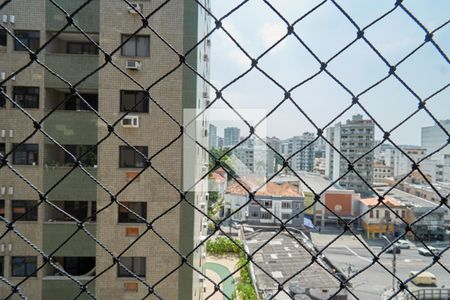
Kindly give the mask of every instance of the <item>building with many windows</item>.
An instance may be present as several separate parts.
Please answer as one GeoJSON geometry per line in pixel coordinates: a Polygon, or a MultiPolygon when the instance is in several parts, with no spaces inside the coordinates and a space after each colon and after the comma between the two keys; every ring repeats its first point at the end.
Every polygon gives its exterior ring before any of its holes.
{"type": "MultiPolygon", "coordinates": [[[[203,96],[208,88],[191,69],[181,66],[156,85],[151,86],[179,64],[180,58],[154,32],[163,38],[180,53],[187,53],[209,30],[208,16],[196,1],[171,1],[147,20],[154,31],[144,28],[135,33],[143,24],[140,13],[147,16],[163,2],[143,0],[131,8],[121,0],[57,0],[58,7],[48,0],[13,1],[2,7],[0,14],[5,20],[1,25],[16,36],[17,40],[0,28],[0,69],[2,90],[0,100],[0,152],[7,155],[8,163],[49,199],[43,203],[34,189],[6,167],[0,169],[0,212],[2,222],[15,221],[15,228],[47,255],[51,254],[53,265],[45,264],[42,255],[11,231],[0,240],[1,275],[12,284],[17,284],[22,294],[33,299],[73,299],[81,292],[79,285],[65,275],[69,274],[100,299],[141,299],[150,292],[144,283],[153,284],[168,275],[153,291],[165,299],[202,299],[202,290],[200,276],[186,265],[168,276],[180,263],[180,256],[169,248],[166,241],[185,255],[199,243],[200,218],[190,206],[184,203],[175,209],[169,209],[180,200],[180,193],[165,181],[182,188],[185,168],[193,178],[201,171],[195,169],[207,159],[201,150],[187,162],[183,159],[183,139],[179,140],[157,155],[152,156],[171,143],[180,134],[180,126],[170,119],[169,115],[182,124],[184,120],[183,110],[205,107],[207,99],[203,96]],[[36,52],[37,57],[52,73],[35,62],[14,76],[9,75],[30,62],[30,55],[25,47],[36,52]],[[69,26],[59,33],[67,23],[67,16],[60,8],[70,13],[80,8],[72,19],[88,35],[89,39],[74,26],[69,26]],[[33,123],[22,110],[41,122],[42,128],[52,139],[34,131],[33,123]],[[105,62],[104,52],[111,53],[111,63],[97,71],[105,62]],[[165,216],[152,223],[150,231],[144,221],[150,222],[167,211],[165,216]],[[120,256],[120,266],[110,255],[120,256]],[[152,157],[152,168],[148,168],[148,157],[152,157]],[[164,239],[159,238],[151,231],[158,232],[164,239]],[[155,170],[165,175],[164,179],[155,170]],[[38,50],[46,42],[45,48],[38,50]]],[[[185,57],[186,62],[208,79],[209,40],[207,39],[185,57]]],[[[202,271],[202,246],[186,259],[202,271]]],[[[206,200],[201,188],[186,195],[192,203],[198,204],[206,200]]],[[[195,132],[205,132],[208,121],[196,122],[195,132]]],[[[1,297],[10,295],[11,288],[2,283],[0,290],[1,297]]],[[[208,145],[207,136],[202,134],[198,142],[208,145]]],[[[78,299],[90,298],[83,292],[78,299]]],[[[209,8],[209,0],[200,1],[209,8]]]]}
{"type": "Polygon", "coordinates": [[[373,167],[374,159],[373,152],[367,153],[374,147],[374,124],[372,120],[368,119],[363,119],[363,115],[354,115],[351,120],[348,120],[343,124],[339,122],[332,127],[327,128],[326,133],[326,137],[329,142],[333,144],[334,148],[327,144],[326,147],[326,166],[325,175],[333,180],[337,180],[347,172],[349,166],[349,162],[351,162],[355,171],[365,180],[363,181],[353,170],[339,180],[340,185],[347,189],[351,189],[363,196],[367,196],[373,194],[369,187],[364,181],[371,185],[373,184],[373,167]]]}
{"type": "Polygon", "coordinates": [[[223,143],[223,147],[232,147],[240,142],[240,129],[236,127],[228,127],[224,129],[224,136],[223,143]]]}
{"type": "Polygon", "coordinates": [[[285,159],[289,158],[289,164],[294,171],[313,171],[314,167],[315,153],[315,146],[312,142],[315,138],[314,134],[306,132],[299,136],[295,136],[291,138],[284,140],[280,141],[280,150],[285,159]]]}

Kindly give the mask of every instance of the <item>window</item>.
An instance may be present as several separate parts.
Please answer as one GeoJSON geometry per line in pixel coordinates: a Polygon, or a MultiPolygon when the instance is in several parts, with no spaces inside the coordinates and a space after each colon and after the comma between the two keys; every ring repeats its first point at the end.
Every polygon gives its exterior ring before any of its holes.
{"type": "MultiPolygon", "coordinates": [[[[136,150],[131,147],[127,146],[120,146],[119,149],[120,153],[119,154],[119,167],[122,168],[141,168],[145,166],[146,159],[141,156],[136,150]]],[[[147,156],[148,154],[148,147],[146,146],[133,146],[144,155],[147,156]]]]}
{"type": "Polygon", "coordinates": [[[270,220],[272,219],[272,215],[270,213],[266,211],[262,211],[261,213],[261,217],[259,218],[266,220],[270,220]]]}
{"type": "Polygon", "coordinates": [[[39,108],[39,88],[37,87],[24,87],[17,86],[13,87],[13,98],[15,102],[19,105],[24,108],[39,108]]]}
{"type": "MultiPolygon", "coordinates": [[[[120,260],[121,264],[127,268],[129,270],[135,275],[141,277],[145,277],[146,275],[146,258],[144,257],[121,257],[120,260]]],[[[118,265],[118,277],[133,277],[133,275],[120,265],[118,265]]]]}
{"type": "Polygon", "coordinates": [[[122,35],[122,43],[127,42],[122,46],[121,51],[121,55],[124,56],[145,57],[149,57],[150,55],[150,37],[141,35],[133,36],[127,41],[126,40],[131,36],[129,35],[122,35]]]}
{"type": "Polygon", "coordinates": [[[148,113],[149,111],[149,102],[148,98],[144,99],[146,95],[146,93],[142,91],[131,91],[121,90],[120,95],[120,111],[123,112],[141,112],[148,113]]]}
{"type": "Polygon", "coordinates": [[[12,200],[12,219],[14,220],[18,219],[20,221],[37,221],[38,215],[38,211],[37,207],[34,207],[37,205],[37,201],[27,200],[12,200]]]}
{"type": "Polygon", "coordinates": [[[7,45],[7,34],[6,30],[5,30],[1,28],[0,29],[0,47],[6,47],[7,45]]]}
{"type": "Polygon", "coordinates": [[[404,220],[406,217],[406,212],[407,211],[403,210],[401,212],[401,216],[404,220]]]}
{"type": "Polygon", "coordinates": [[[282,208],[285,209],[291,209],[291,202],[287,201],[283,201],[281,204],[282,208]]]}
{"type": "MultiPolygon", "coordinates": [[[[31,50],[34,51],[38,50],[40,45],[40,32],[38,31],[33,31],[15,30],[14,33],[17,38],[26,46],[31,50]]],[[[15,40],[14,50],[17,51],[27,51],[19,42],[15,40]]]]}
{"type": "MultiPolygon", "coordinates": [[[[38,155],[39,151],[38,148],[38,144],[22,144],[15,149],[13,153],[13,164],[20,165],[37,165],[38,163],[38,155]]],[[[17,144],[13,144],[14,149],[15,148],[17,144]]]]}
{"type": "Polygon", "coordinates": [[[72,54],[91,54],[93,55],[98,54],[98,48],[93,44],[89,42],[68,42],[67,45],[67,53],[72,54]]]}
{"type": "Polygon", "coordinates": [[[4,156],[5,154],[5,143],[0,143],[0,154],[4,156]]]}
{"type": "Polygon", "coordinates": [[[12,269],[11,268],[12,272],[11,271],[12,276],[17,277],[31,276],[36,277],[36,273],[35,272],[37,264],[37,257],[35,256],[13,256],[12,259],[11,263],[12,269]]]}
{"type": "MultiPolygon", "coordinates": [[[[63,145],[65,148],[77,158],[83,155],[79,160],[83,165],[83,166],[92,167],[96,165],[97,165],[97,148],[92,149],[93,145],[63,145]]],[[[73,165],[74,162],[73,159],[68,153],[64,152],[65,158],[64,164],[68,165],[73,165]]]]}
{"type": "Polygon", "coordinates": [[[4,256],[0,256],[0,276],[4,276],[4,256]]]}
{"type": "Polygon", "coordinates": [[[5,206],[5,200],[0,200],[0,216],[3,217],[5,216],[5,210],[4,212],[5,206]]]}
{"type": "MultiPolygon", "coordinates": [[[[138,223],[143,222],[137,216],[130,212],[125,208],[119,205],[118,220],[119,223],[138,223]]],[[[147,218],[147,203],[145,202],[122,202],[122,204],[135,213],[143,218],[147,218]]]]}
{"type": "Polygon", "coordinates": [[[263,206],[267,208],[272,208],[272,201],[268,200],[264,201],[263,202],[263,206]]]}
{"type": "Polygon", "coordinates": [[[74,95],[70,96],[70,94],[66,94],[64,98],[69,98],[65,103],[65,109],[68,110],[92,110],[88,107],[87,103],[93,108],[98,111],[98,94],[80,94],[83,99],[81,99],[78,95],[74,95]],[[84,99],[85,101],[82,100],[84,99]]]}
{"type": "Polygon", "coordinates": [[[379,216],[379,210],[376,210],[376,217],[378,220],[379,216]]]}
{"type": "Polygon", "coordinates": [[[291,214],[287,213],[282,213],[282,218],[281,216],[282,220],[286,220],[291,218],[291,214]]]}
{"type": "Polygon", "coordinates": [[[6,96],[3,94],[1,93],[5,93],[6,95],[6,87],[4,86],[0,86],[0,107],[5,107],[6,102],[7,100],[6,96]]]}
{"type": "Polygon", "coordinates": [[[64,257],[63,259],[62,257],[64,271],[65,270],[68,274],[75,276],[81,276],[86,274],[93,270],[95,266],[95,257],[64,257]]]}

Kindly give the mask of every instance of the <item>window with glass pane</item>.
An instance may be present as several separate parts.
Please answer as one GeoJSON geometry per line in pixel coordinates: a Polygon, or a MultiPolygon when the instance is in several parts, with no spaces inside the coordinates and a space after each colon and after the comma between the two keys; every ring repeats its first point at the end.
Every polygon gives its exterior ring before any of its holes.
{"type": "Polygon", "coordinates": [[[7,45],[7,35],[6,30],[5,30],[1,28],[0,29],[0,47],[6,47],[7,45]]]}
{"type": "Polygon", "coordinates": [[[5,107],[7,99],[5,95],[7,90],[5,86],[0,86],[0,107],[5,107]]]}
{"type": "MultiPolygon", "coordinates": [[[[23,144],[21,145],[20,145],[14,150],[13,155],[13,164],[20,165],[37,165],[38,163],[38,144],[23,144]]],[[[14,149],[15,148],[17,144],[13,144],[14,149]]]]}
{"type": "MultiPolygon", "coordinates": [[[[27,47],[31,50],[34,51],[38,50],[40,45],[40,32],[38,31],[15,30],[14,33],[17,38],[27,47]]],[[[16,39],[15,41],[14,50],[17,51],[27,51],[27,49],[22,46],[16,39]]]]}
{"type": "Polygon", "coordinates": [[[65,103],[65,109],[68,110],[93,110],[87,105],[89,104],[93,109],[98,110],[98,94],[80,94],[81,98],[77,95],[74,95],[70,96],[70,94],[66,94],[64,98],[69,98],[65,103]]]}
{"type": "Polygon", "coordinates": [[[67,43],[67,53],[72,54],[89,54],[93,55],[98,54],[98,49],[94,44],[87,42],[71,42],[67,43]]]}
{"type": "MultiPolygon", "coordinates": [[[[93,167],[98,164],[97,163],[97,148],[92,149],[93,146],[89,145],[63,145],[63,147],[76,157],[80,159],[78,160],[83,164],[81,165],[89,167],[93,167]],[[81,157],[79,156],[84,155],[81,157]]],[[[65,152],[64,154],[65,156],[65,164],[73,166],[74,165],[74,161],[72,157],[72,156],[65,152]]]]}
{"type": "Polygon", "coordinates": [[[5,200],[0,200],[0,216],[3,217],[5,216],[5,209],[4,211],[5,207],[5,200]]]}
{"type": "Polygon", "coordinates": [[[129,271],[130,269],[130,273],[124,268],[120,265],[118,265],[118,277],[135,277],[133,275],[135,275],[141,277],[145,277],[146,275],[146,258],[144,257],[121,257],[120,260],[121,264],[125,266],[129,271]],[[131,271],[133,274],[130,274],[131,271]]]}
{"type": "Polygon", "coordinates": [[[12,200],[12,218],[13,220],[24,221],[37,221],[38,217],[37,201],[31,200],[12,200]]]}
{"type": "Polygon", "coordinates": [[[36,277],[36,273],[32,273],[36,271],[37,261],[37,257],[35,256],[13,256],[11,262],[11,275],[15,277],[19,277],[30,276],[36,277]]]}
{"type": "Polygon", "coordinates": [[[0,153],[1,155],[5,155],[5,143],[0,143],[0,153]]]}
{"type": "Polygon", "coordinates": [[[144,57],[150,57],[150,37],[147,35],[137,35],[130,37],[130,35],[122,35],[122,43],[126,43],[121,48],[121,56],[144,57]],[[128,40],[126,39],[131,38],[128,40]]]}
{"type": "Polygon", "coordinates": [[[148,97],[145,99],[146,93],[142,91],[131,91],[121,90],[120,99],[120,112],[140,112],[149,113],[149,102],[148,97]]]}
{"type": "Polygon", "coordinates": [[[15,102],[23,108],[39,108],[39,87],[26,87],[17,86],[13,87],[13,97],[15,102]]]}
{"type": "MultiPolygon", "coordinates": [[[[120,146],[119,149],[119,167],[122,168],[141,168],[145,166],[146,159],[144,157],[131,147],[127,146],[120,146]]],[[[137,150],[141,152],[144,156],[148,156],[148,147],[146,146],[134,146],[137,150]]]]}
{"type": "Polygon", "coordinates": [[[122,206],[119,205],[118,220],[119,223],[139,223],[143,221],[140,219],[134,214],[130,212],[125,208],[126,207],[130,210],[132,211],[141,217],[145,219],[146,219],[147,215],[147,203],[145,202],[121,202],[125,207],[122,206]]]}
{"type": "Polygon", "coordinates": [[[0,256],[0,276],[4,276],[4,256],[0,256]]]}

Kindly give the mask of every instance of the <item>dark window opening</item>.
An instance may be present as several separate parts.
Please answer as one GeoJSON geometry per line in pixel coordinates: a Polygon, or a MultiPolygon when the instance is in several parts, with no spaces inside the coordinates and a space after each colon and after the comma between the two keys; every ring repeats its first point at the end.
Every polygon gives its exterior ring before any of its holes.
{"type": "MultiPolygon", "coordinates": [[[[40,46],[40,33],[41,32],[37,31],[36,31],[15,30],[14,35],[27,47],[31,50],[34,51],[38,50],[40,46]]],[[[15,41],[14,50],[17,51],[27,51],[27,49],[22,46],[16,39],[15,41]]]]}
{"type": "Polygon", "coordinates": [[[68,214],[65,214],[53,207],[51,209],[48,213],[47,220],[50,221],[65,221],[74,222],[74,220],[67,215],[70,215],[80,221],[82,221],[89,217],[90,222],[96,220],[95,216],[96,212],[96,203],[91,201],[91,210],[89,211],[89,201],[55,201],[52,203],[62,210],[68,214]]]}
{"type": "Polygon", "coordinates": [[[121,257],[120,261],[122,265],[124,265],[131,272],[129,272],[124,268],[120,265],[118,265],[118,277],[134,277],[133,274],[139,277],[145,277],[146,275],[146,258],[144,257],[121,257]]]}
{"type": "Polygon", "coordinates": [[[37,221],[38,217],[38,208],[34,206],[36,206],[38,202],[33,200],[12,200],[12,218],[13,220],[24,221],[37,221]]]}
{"type": "Polygon", "coordinates": [[[7,45],[7,34],[6,30],[5,30],[1,28],[0,31],[0,47],[6,47],[7,45]]]}
{"type": "Polygon", "coordinates": [[[0,256],[0,276],[4,276],[4,256],[0,256]]]}
{"type": "Polygon", "coordinates": [[[65,103],[65,110],[91,110],[88,105],[89,104],[93,109],[98,110],[98,94],[80,94],[83,99],[81,99],[78,95],[74,95],[70,96],[70,94],[66,94],[64,98],[69,98],[65,103]]]}
{"type": "Polygon", "coordinates": [[[39,87],[22,87],[17,86],[13,87],[13,98],[15,102],[23,108],[39,108],[39,87]]]}
{"type": "MultiPolygon", "coordinates": [[[[132,147],[126,146],[120,146],[119,149],[119,167],[122,168],[142,168],[145,166],[146,158],[145,158],[134,149],[132,147]]],[[[148,157],[148,147],[146,146],[134,146],[137,150],[141,152],[144,156],[148,157]]]]}
{"type": "MultiPolygon", "coordinates": [[[[93,147],[90,145],[63,145],[63,147],[76,157],[81,162],[83,166],[92,167],[96,166],[97,164],[97,148],[91,149],[93,147]],[[79,156],[84,155],[81,157],[79,156]]],[[[65,156],[64,164],[67,165],[73,166],[74,164],[74,160],[71,155],[67,154],[69,153],[64,152],[65,156]]]]}
{"type": "Polygon", "coordinates": [[[98,48],[93,44],[89,42],[68,42],[67,45],[67,53],[72,54],[89,54],[93,55],[98,54],[98,48]]]}
{"type": "Polygon", "coordinates": [[[5,200],[0,200],[0,215],[1,217],[5,217],[5,200]]]}
{"type": "Polygon", "coordinates": [[[36,277],[37,256],[13,256],[11,262],[11,275],[15,277],[22,277],[29,276],[36,277]]]}
{"type": "Polygon", "coordinates": [[[39,149],[38,144],[24,144],[20,145],[16,148],[15,148],[17,144],[12,144],[15,149],[13,153],[13,164],[20,165],[37,165],[38,163],[39,149]]]}
{"type": "Polygon", "coordinates": [[[144,98],[146,95],[146,93],[142,91],[131,91],[121,90],[120,97],[120,112],[140,112],[149,113],[149,98],[144,98]]]}
{"type": "Polygon", "coordinates": [[[126,42],[122,47],[121,50],[121,55],[123,56],[140,57],[149,57],[150,55],[150,38],[149,36],[139,35],[132,36],[128,41],[125,41],[131,36],[129,35],[122,35],[122,43],[126,42]]]}
{"type": "MultiPolygon", "coordinates": [[[[145,202],[122,202],[122,204],[135,213],[145,219],[147,218],[147,203],[145,202]]],[[[119,205],[119,212],[118,219],[119,223],[138,223],[143,222],[136,215],[130,212],[125,208],[119,205]]]]}
{"type": "Polygon", "coordinates": [[[0,86],[0,107],[5,107],[7,99],[5,93],[6,95],[6,87],[4,86],[0,86]]]}
{"type": "MultiPolygon", "coordinates": [[[[72,276],[95,276],[95,265],[96,261],[95,257],[55,257],[55,261],[60,264],[62,269],[72,276]]],[[[66,274],[55,268],[54,268],[54,275],[60,275],[62,276],[66,274]]]]}
{"type": "Polygon", "coordinates": [[[0,153],[3,157],[4,156],[6,151],[5,148],[5,143],[0,143],[0,153]]]}

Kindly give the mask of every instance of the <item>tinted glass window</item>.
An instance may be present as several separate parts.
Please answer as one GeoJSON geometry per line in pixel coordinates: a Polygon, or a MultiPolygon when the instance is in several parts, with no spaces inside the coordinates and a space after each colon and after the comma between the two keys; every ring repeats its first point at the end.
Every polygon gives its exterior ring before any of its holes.
{"type": "Polygon", "coordinates": [[[95,55],[93,54],[98,54],[98,49],[94,44],[86,42],[69,42],[67,45],[67,53],[74,54],[90,54],[95,55]]]}
{"type": "Polygon", "coordinates": [[[37,201],[29,200],[12,200],[12,219],[20,221],[37,221],[38,215],[38,211],[37,207],[34,207],[37,205],[37,201]]]}
{"type": "MultiPolygon", "coordinates": [[[[20,165],[37,165],[38,163],[38,144],[23,144],[19,146],[18,146],[13,153],[13,164],[20,165]]],[[[13,144],[13,147],[16,147],[16,144],[13,144]]]]}
{"type": "MultiPolygon", "coordinates": [[[[135,213],[141,217],[145,219],[146,219],[147,215],[147,203],[145,202],[122,202],[122,204],[135,213]]],[[[119,214],[118,219],[119,223],[136,223],[143,222],[136,215],[130,212],[125,208],[119,205],[119,214]]]]}
{"type": "MultiPolygon", "coordinates": [[[[141,168],[145,166],[146,159],[141,156],[142,155],[137,152],[132,147],[126,146],[120,146],[119,149],[120,153],[119,154],[119,167],[122,168],[141,168]]],[[[148,155],[148,147],[146,146],[135,146],[136,149],[146,156],[148,155]]]]}
{"type": "MultiPolygon", "coordinates": [[[[39,31],[31,31],[17,30],[15,31],[14,32],[15,36],[27,47],[31,50],[34,51],[38,50],[40,45],[40,35],[39,31]]],[[[16,39],[15,41],[14,50],[19,51],[27,51],[16,39]]]]}
{"type": "Polygon", "coordinates": [[[7,45],[7,35],[6,30],[0,28],[0,47],[6,47],[7,45]]]}
{"type": "Polygon", "coordinates": [[[120,111],[123,112],[143,112],[147,113],[149,110],[149,103],[148,98],[145,98],[146,94],[145,92],[141,91],[127,91],[123,90],[121,91],[120,102],[120,111]]]}
{"type": "Polygon", "coordinates": [[[13,256],[11,262],[12,269],[11,270],[11,275],[17,277],[27,276],[31,276],[36,277],[36,273],[32,273],[35,272],[37,264],[37,257],[33,256],[13,256]]]}
{"type": "Polygon", "coordinates": [[[146,269],[146,258],[144,257],[121,257],[120,262],[130,271],[129,273],[127,270],[120,265],[118,265],[118,277],[133,277],[133,276],[130,272],[132,272],[135,275],[141,277],[145,277],[146,269]]]}
{"type": "Polygon", "coordinates": [[[146,57],[150,56],[150,37],[148,36],[136,35],[138,36],[133,36],[127,41],[127,39],[131,36],[129,35],[122,35],[122,43],[126,42],[122,47],[121,50],[121,55],[124,56],[146,57]]]}
{"type": "Polygon", "coordinates": [[[13,88],[13,97],[15,102],[23,108],[39,108],[39,88],[37,87],[22,87],[16,86],[14,87],[13,88]]]}

